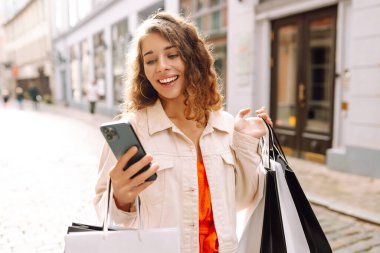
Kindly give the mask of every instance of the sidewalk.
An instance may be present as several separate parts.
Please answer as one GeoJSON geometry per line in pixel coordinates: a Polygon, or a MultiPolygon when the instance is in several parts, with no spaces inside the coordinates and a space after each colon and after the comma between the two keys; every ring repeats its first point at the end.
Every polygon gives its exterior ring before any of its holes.
{"type": "MultiPolygon", "coordinates": [[[[358,218],[365,221],[380,225],[380,179],[371,178],[327,169],[326,165],[290,157],[288,157],[289,162],[306,194],[308,198],[312,203],[326,207],[334,211],[358,218]]],[[[112,116],[106,116],[98,114],[92,115],[85,111],[69,107],[43,105],[41,112],[48,112],[61,114],[76,118],[94,126],[98,127],[101,123],[112,120],[112,116]]]]}
{"type": "Polygon", "coordinates": [[[288,157],[289,163],[296,174],[310,202],[326,207],[334,211],[355,217],[375,224],[380,225],[380,179],[356,175],[328,169],[325,165],[304,160],[288,157]]]}

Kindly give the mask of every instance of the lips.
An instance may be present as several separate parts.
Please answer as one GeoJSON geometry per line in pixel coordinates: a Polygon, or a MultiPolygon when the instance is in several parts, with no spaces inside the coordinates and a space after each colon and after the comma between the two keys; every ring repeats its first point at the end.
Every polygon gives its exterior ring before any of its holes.
{"type": "Polygon", "coordinates": [[[177,75],[169,77],[168,77],[161,79],[158,80],[159,83],[163,85],[167,85],[170,84],[178,79],[180,77],[177,75]]]}

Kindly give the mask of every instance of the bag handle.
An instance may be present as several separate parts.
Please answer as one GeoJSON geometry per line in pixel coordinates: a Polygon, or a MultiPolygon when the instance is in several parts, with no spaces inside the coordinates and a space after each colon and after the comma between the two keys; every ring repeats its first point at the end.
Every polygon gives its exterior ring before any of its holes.
{"type": "MultiPolygon", "coordinates": [[[[266,138],[268,143],[267,145],[263,145],[263,147],[267,149],[267,150],[264,151],[267,152],[269,156],[269,158],[268,158],[270,161],[270,157],[272,157],[272,159],[276,159],[276,156],[280,156],[287,164],[288,162],[279,141],[277,136],[276,135],[272,126],[270,125],[263,119],[263,121],[268,131],[267,130],[267,135],[263,139],[264,143],[266,138]]],[[[270,169],[270,164],[269,165],[268,169],[269,167],[270,169]]],[[[270,163],[269,161],[267,162],[270,163]]]]}
{"type": "Polygon", "coordinates": [[[261,151],[262,161],[263,165],[266,170],[270,170],[271,169],[270,158],[270,133],[268,128],[266,128],[266,134],[260,138],[260,142],[259,143],[261,151]]]}
{"type": "MultiPolygon", "coordinates": [[[[104,232],[108,232],[109,217],[109,213],[111,197],[111,179],[110,177],[107,189],[107,206],[105,215],[104,215],[102,227],[104,232]]],[[[137,214],[137,218],[139,223],[138,230],[141,230],[143,227],[143,222],[141,216],[141,212],[140,208],[141,204],[141,201],[139,196],[136,197],[135,202],[136,210],[137,214]]]]}

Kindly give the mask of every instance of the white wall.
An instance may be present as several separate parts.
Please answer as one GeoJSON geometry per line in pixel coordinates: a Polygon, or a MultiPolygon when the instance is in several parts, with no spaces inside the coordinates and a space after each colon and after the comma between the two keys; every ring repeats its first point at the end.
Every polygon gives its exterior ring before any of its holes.
{"type": "Polygon", "coordinates": [[[353,0],[353,7],[352,38],[352,77],[350,85],[349,97],[350,101],[348,119],[347,145],[375,149],[380,150],[380,115],[379,111],[380,105],[380,28],[380,2],[372,0],[353,0]]]}
{"type": "Polygon", "coordinates": [[[337,15],[336,48],[336,62],[335,71],[338,75],[335,79],[334,102],[333,140],[332,147],[335,149],[343,149],[346,143],[347,120],[348,110],[342,110],[342,103],[348,103],[349,99],[348,95],[351,78],[351,38],[352,16],[352,6],[351,1],[341,1],[338,5],[337,15]]]}
{"type": "Polygon", "coordinates": [[[230,113],[235,114],[241,109],[249,107],[252,108],[255,90],[253,81],[254,59],[254,22],[253,9],[254,1],[252,0],[239,1],[235,0],[230,0],[228,3],[228,21],[227,44],[227,68],[228,74],[227,99],[227,109],[230,113]]]}

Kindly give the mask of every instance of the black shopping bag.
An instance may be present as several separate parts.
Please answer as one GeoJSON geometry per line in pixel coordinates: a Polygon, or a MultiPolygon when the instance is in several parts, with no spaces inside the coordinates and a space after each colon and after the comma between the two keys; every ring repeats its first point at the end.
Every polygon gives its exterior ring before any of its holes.
{"type": "Polygon", "coordinates": [[[263,159],[261,165],[265,174],[264,195],[257,207],[249,219],[239,243],[239,253],[286,253],[290,252],[295,253],[328,253],[332,252],[330,245],[293,171],[290,167],[272,128],[267,123],[268,131],[268,135],[262,140],[261,145],[262,155],[263,159]]]}

